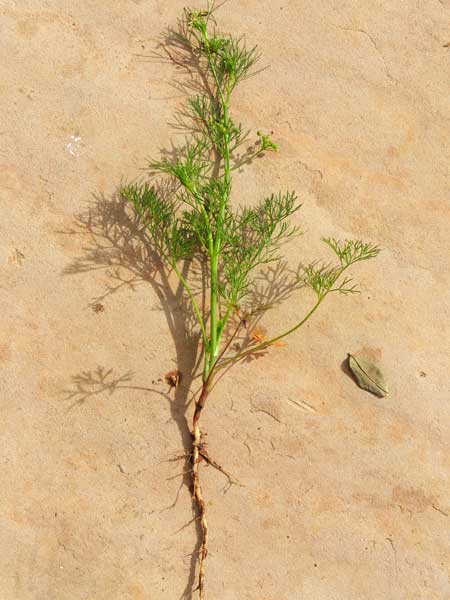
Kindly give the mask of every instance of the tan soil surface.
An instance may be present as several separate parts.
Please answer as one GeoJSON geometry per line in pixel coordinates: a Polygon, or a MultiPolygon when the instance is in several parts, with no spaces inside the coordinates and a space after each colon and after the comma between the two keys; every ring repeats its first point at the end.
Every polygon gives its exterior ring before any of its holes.
{"type": "MultiPolygon", "coordinates": [[[[242,86],[235,99],[235,113],[248,127],[273,131],[282,151],[258,161],[235,178],[234,200],[252,203],[268,191],[295,188],[305,205],[298,218],[306,234],[287,248],[290,264],[330,256],[320,236],[364,238],[384,248],[378,260],[353,268],[363,293],[354,297],[331,297],[305,329],[267,356],[242,367],[217,387],[204,417],[211,454],[246,486],[224,490],[224,476],[210,468],[203,470],[211,531],[208,580],[209,600],[450,600],[450,390],[450,266],[450,105],[449,0],[357,2],[330,0],[229,0],[219,12],[223,30],[243,33],[260,46],[268,69],[242,86]],[[381,400],[357,388],[341,366],[348,352],[362,352],[378,361],[389,380],[391,395],[381,400]]],[[[0,600],[175,600],[192,587],[192,556],[197,540],[189,490],[180,476],[183,462],[170,462],[188,443],[182,389],[174,399],[161,377],[175,367],[187,374],[192,365],[191,350],[180,329],[170,331],[168,320],[182,324],[181,299],[153,278],[152,266],[114,195],[120,183],[141,176],[146,159],[169,146],[174,111],[184,100],[176,85],[184,70],[151,58],[161,33],[176,21],[185,2],[174,0],[4,0],[0,2],[2,59],[0,132],[1,256],[0,374],[2,390],[0,580],[0,600]]],[[[303,289],[263,319],[270,333],[296,321],[314,299],[303,289]]]]}

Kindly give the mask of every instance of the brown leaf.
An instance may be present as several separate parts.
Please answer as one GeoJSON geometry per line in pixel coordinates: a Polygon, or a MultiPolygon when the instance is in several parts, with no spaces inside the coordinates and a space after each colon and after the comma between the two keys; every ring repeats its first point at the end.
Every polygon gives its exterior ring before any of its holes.
{"type": "Polygon", "coordinates": [[[177,388],[181,380],[182,376],[182,375],[181,371],[177,370],[173,370],[167,373],[166,372],[165,378],[166,382],[172,387],[177,388]]]}
{"type": "Polygon", "coordinates": [[[250,335],[250,339],[255,342],[260,343],[261,343],[267,340],[267,331],[264,327],[257,325],[251,333],[250,335]]]}

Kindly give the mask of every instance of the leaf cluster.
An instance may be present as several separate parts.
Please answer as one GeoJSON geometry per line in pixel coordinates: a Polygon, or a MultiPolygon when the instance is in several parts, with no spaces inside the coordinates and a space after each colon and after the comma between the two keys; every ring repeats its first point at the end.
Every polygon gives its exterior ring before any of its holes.
{"type": "Polygon", "coordinates": [[[245,37],[241,36],[236,38],[230,35],[225,36],[217,35],[215,26],[211,35],[208,29],[209,21],[214,20],[214,8],[204,11],[185,9],[186,37],[197,53],[206,57],[210,68],[215,74],[219,88],[224,93],[230,94],[238,83],[253,74],[251,70],[260,58],[260,54],[256,46],[247,49],[245,37]]]}
{"type": "MultiPolygon", "coordinates": [[[[270,194],[255,206],[234,208],[231,203],[232,171],[268,151],[277,151],[278,147],[270,135],[257,130],[255,142],[242,157],[237,151],[251,134],[231,115],[231,97],[236,86],[252,74],[260,55],[257,47],[248,47],[244,38],[218,34],[214,17],[214,6],[209,4],[207,10],[185,10],[183,23],[177,37],[178,45],[193,56],[199,72],[202,92],[189,99],[183,116],[192,124],[192,134],[183,145],[161,159],[149,163],[151,173],[166,176],[171,180],[171,193],[160,194],[150,183],[126,185],[122,190],[122,196],[131,202],[163,258],[178,275],[191,301],[203,335],[205,364],[203,376],[205,381],[216,367],[223,333],[231,316],[240,313],[240,306],[250,294],[252,278],[259,267],[279,259],[279,249],[283,242],[300,233],[299,228],[291,223],[291,218],[300,207],[296,194],[290,191],[270,194]],[[200,310],[188,281],[178,268],[179,261],[201,258],[203,265],[208,265],[209,307],[200,310]]],[[[359,291],[344,273],[352,264],[375,257],[380,251],[377,246],[357,240],[339,241],[333,238],[324,238],[325,242],[338,258],[337,265],[313,263],[305,268],[302,281],[312,288],[317,296],[317,304],[304,319],[285,333],[257,347],[266,346],[293,332],[306,321],[330,292],[349,294],[359,291]]]]}
{"type": "Polygon", "coordinates": [[[242,124],[234,122],[230,114],[225,121],[221,107],[211,97],[198,95],[189,99],[188,103],[189,115],[197,130],[205,140],[209,140],[209,149],[215,149],[222,158],[225,156],[227,146],[230,153],[234,152],[238,148],[248,139],[249,131],[244,130],[242,124]]]}
{"type": "Polygon", "coordinates": [[[162,257],[173,266],[180,260],[192,258],[199,250],[199,239],[194,233],[190,219],[191,215],[190,211],[184,211],[181,217],[177,217],[176,212],[177,202],[171,199],[162,200],[155,191],[147,182],[143,184],[130,184],[122,188],[121,192],[123,197],[131,203],[141,218],[162,257]]]}
{"type": "Polygon", "coordinates": [[[338,282],[346,269],[355,263],[373,258],[379,254],[380,250],[378,246],[371,243],[366,243],[360,240],[349,240],[339,241],[333,238],[323,238],[323,240],[333,251],[339,259],[339,265],[333,265],[312,263],[304,269],[304,282],[314,290],[319,300],[322,300],[329,292],[338,292],[344,294],[358,293],[357,285],[352,283],[352,278],[346,276],[342,281],[338,282]]]}
{"type": "MultiPolygon", "coordinates": [[[[300,207],[293,192],[272,194],[254,208],[240,208],[234,211],[230,204],[231,184],[231,158],[234,152],[248,138],[249,132],[234,121],[229,111],[230,95],[238,83],[249,76],[259,57],[256,47],[248,49],[244,38],[219,35],[216,30],[212,7],[203,11],[187,9],[184,14],[184,23],[178,35],[185,47],[190,47],[192,52],[201,60],[200,64],[208,83],[202,95],[197,95],[187,101],[189,113],[196,127],[193,135],[168,158],[150,163],[151,172],[170,176],[178,186],[172,197],[162,199],[149,184],[127,186],[122,192],[143,218],[152,237],[171,264],[202,251],[210,261],[217,260],[218,272],[217,290],[227,304],[237,305],[247,293],[251,274],[258,266],[276,260],[278,248],[283,241],[293,236],[299,230],[289,224],[289,219],[300,207]],[[209,31],[212,22],[215,26],[209,31]]],[[[271,136],[258,130],[256,149],[253,156],[278,149],[271,136]]]]}
{"type": "Polygon", "coordinates": [[[237,305],[248,293],[250,281],[250,275],[255,268],[278,259],[278,249],[281,244],[300,232],[298,227],[290,224],[289,218],[301,207],[294,192],[273,194],[266,198],[255,208],[245,207],[237,213],[229,211],[224,230],[224,242],[222,251],[223,261],[223,269],[221,283],[219,290],[223,298],[233,305],[237,305]]]}
{"type": "Polygon", "coordinates": [[[334,252],[338,257],[340,261],[341,267],[347,267],[357,262],[371,259],[375,257],[380,253],[380,247],[371,243],[366,243],[360,240],[351,240],[339,241],[333,238],[323,238],[323,240],[334,252]]]}

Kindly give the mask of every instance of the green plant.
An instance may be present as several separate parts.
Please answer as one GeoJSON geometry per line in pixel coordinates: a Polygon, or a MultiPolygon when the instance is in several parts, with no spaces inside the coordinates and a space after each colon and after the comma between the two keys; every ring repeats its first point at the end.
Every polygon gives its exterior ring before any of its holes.
{"type": "Polygon", "coordinates": [[[279,260],[279,250],[282,243],[300,233],[299,228],[290,224],[290,218],[301,207],[294,192],[271,194],[255,207],[231,207],[232,173],[266,152],[279,150],[270,136],[258,131],[256,143],[243,156],[237,151],[248,139],[249,133],[233,119],[230,109],[233,92],[238,84],[253,74],[260,55],[256,47],[248,48],[244,39],[218,34],[212,5],[206,10],[185,10],[177,43],[189,51],[202,75],[205,93],[191,98],[182,120],[190,119],[191,135],[184,147],[178,149],[176,155],[150,164],[151,172],[167,175],[175,185],[171,194],[159,195],[156,188],[147,183],[126,185],[122,190],[123,197],[130,201],[142,219],[162,260],[179,278],[191,303],[199,328],[203,361],[202,386],[196,398],[192,424],[192,451],[190,457],[194,499],[197,505],[202,533],[199,561],[198,588],[201,600],[205,599],[205,561],[208,550],[208,528],[205,503],[200,482],[201,459],[225,472],[207,453],[200,424],[201,417],[214,384],[227,368],[272,346],[301,327],[315,312],[327,296],[333,293],[350,294],[357,291],[351,279],[346,276],[347,269],[355,263],[375,257],[380,250],[373,244],[349,240],[342,242],[329,238],[324,240],[338,259],[336,266],[312,264],[293,280],[293,286],[300,280],[315,291],[316,301],[306,315],[285,331],[270,338],[252,330],[252,319],[258,311],[269,307],[247,306],[254,275],[261,266],[279,260]],[[190,281],[181,265],[187,261],[197,261],[206,267],[209,307],[201,306],[190,281]],[[246,345],[234,351],[232,343],[246,328],[246,345]]]}

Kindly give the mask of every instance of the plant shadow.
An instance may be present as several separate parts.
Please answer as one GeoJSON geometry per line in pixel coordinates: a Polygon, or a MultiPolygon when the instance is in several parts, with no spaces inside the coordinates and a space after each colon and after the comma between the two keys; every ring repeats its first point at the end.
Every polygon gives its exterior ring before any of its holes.
{"type": "MultiPolygon", "coordinates": [[[[74,275],[103,270],[110,280],[103,292],[93,299],[89,306],[94,307],[123,288],[135,289],[139,285],[147,283],[151,285],[158,298],[160,307],[163,311],[175,346],[176,364],[181,382],[166,393],[155,387],[140,387],[131,385],[132,373],[115,376],[111,369],[97,368],[93,371],[82,372],[72,377],[71,388],[66,390],[66,399],[72,402],[68,408],[79,406],[91,398],[102,393],[112,394],[118,389],[135,389],[159,394],[169,401],[171,416],[178,426],[186,458],[189,462],[192,439],[187,413],[193,395],[192,390],[202,356],[199,346],[200,335],[195,326],[195,317],[181,283],[173,277],[171,271],[165,266],[139,217],[133,213],[125,200],[117,193],[110,198],[100,195],[94,196],[85,210],[75,217],[76,229],[62,233],[75,235],[82,229],[89,239],[81,256],[75,258],[64,271],[64,275],[74,275]]],[[[203,265],[185,261],[182,268],[182,275],[194,282],[194,288],[201,297],[200,303],[203,307],[205,300],[202,296],[204,272],[203,265]]],[[[189,579],[183,597],[187,600],[195,579],[196,560],[195,551],[192,559],[189,579]]],[[[181,483],[190,489],[191,481],[187,469],[181,483]]],[[[160,194],[167,193],[168,189],[160,189],[160,194]]]]}

